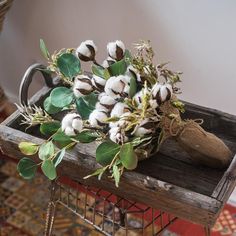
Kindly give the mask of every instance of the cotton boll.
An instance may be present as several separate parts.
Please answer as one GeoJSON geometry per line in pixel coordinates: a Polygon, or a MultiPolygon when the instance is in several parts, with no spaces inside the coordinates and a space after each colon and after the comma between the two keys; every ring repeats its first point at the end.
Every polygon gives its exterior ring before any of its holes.
{"type": "Polygon", "coordinates": [[[124,113],[129,112],[129,107],[125,104],[121,102],[118,102],[114,107],[111,112],[110,116],[113,117],[121,117],[124,113]]]}
{"type": "Polygon", "coordinates": [[[96,127],[101,127],[105,125],[106,125],[105,121],[108,117],[107,118],[107,113],[103,110],[97,110],[95,109],[90,115],[88,120],[91,126],[96,127]]]}
{"type": "Polygon", "coordinates": [[[66,127],[64,131],[64,133],[68,136],[74,136],[77,134],[73,131],[75,130],[71,127],[66,127]]]}
{"type": "Polygon", "coordinates": [[[95,88],[99,91],[103,91],[104,87],[106,83],[106,80],[105,79],[95,75],[93,75],[92,79],[92,83],[95,88]]]}
{"type": "Polygon", "coordinates": [[[152,91],[152,95],[153,99],[155,99],[159,105],[163,102],[170,100],[172,96],[173,90],[172,91],[172,86],[170,84],[166,84],[162,85],[157,83],[153,86],[152,91]]]}
{"type": "Polygon", "coordinates": [[[108,95],[104,93],[103,95],[99,96],[99,103],[108,110],[111,110],[117,102],[116,101],[113,97],[109,96],[108,95]]]}
{"type": "Polygon", "coordinates": [[[70,113],[66,115],[65,115],[63,119],[62,118],[61,127],[62,131],[66,133],[65,134],[69,136],[73,136],[82,131],[83,127],[83,122],[79,114],[75,113],[70,113]]]}
{"type": "Polygon", "coordinates": [[[104,89],[106,94],[114,98],[120,98],[125,86],[125,83],[117,77],[113,76],[114,77],[110,77],[107,81],[104,89]]]}
{"type": "Polygon", "coordinates": [[[91,80],[88,76],[84,75],[79,75],[75,78],[73,88],[73,92],[75,96],[75,97],[79,98],[80,97],[85,96],[89,94],[93,91],[93,88],[91,80]]]}
{"type": "Polygon", "coordinates": [[[111,128],[109,132],[110,135],[109,136],[110,140],[118,144],[122,144],[128,141],[128,137],[126,136],[125,135],[123,131],[118,127],[113,127],[115,128],[111,128]]]}
{"type": "Polygon", "coordinates": [[[136,78],[134,79],[138,82],[141,82],[141,80],[142,82],[141,77],[137,69],[136,69],[131,65],[129,65],[127,69],[127,70],[126,74],[130,77],[136,78]]]}
{"type": "Polygon", "coordinates": [[[95,55],[97,51],[97,47],[96,46],[92,40],[87,40],[83,42],[82,42],[78,48],[76,50],[76,55],[83,61],[93,61],[95,59],[95,55]]]}
{"type": "Polygon", "coordinates": [[[103,61],[102,66],[105,68],[107,68],[116,62],[117,61],[110,57],[107,57],[107,59],[103,61]]]}
{"type": "Polygon", "coordinates": [[[125,46],[123,42],[119,40],[114,41],[116,42],[112,42],[108,43],[107,47],[108,55],[112,58],[118,61],[122,59],[123,59],[125,51],[125,46]]]}
{"type": "Polygon", "coordinates": [[[135,127],[133,134],[135,135],[133,136],[142,137],[145,135],[150,134],[153,132],[154,128],[154,123],[149,119],[147,118],[143,120],[140,124],[141,125],[136,126],[136,129],[135,127]]]}

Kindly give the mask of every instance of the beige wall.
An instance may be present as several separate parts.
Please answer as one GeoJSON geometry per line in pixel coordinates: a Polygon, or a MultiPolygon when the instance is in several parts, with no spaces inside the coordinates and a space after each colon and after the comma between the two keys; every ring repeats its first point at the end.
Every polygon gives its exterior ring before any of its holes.
{"type": "Polygon", "coordinates": [[[128,47],[139,39],[150,39],[157,53],[157,58],[161,61],[171,61],[173,69],[184,71],[182,87],[183,93],[181,98],[203,105],[220,109],[224,111],[236,114],[236,96],[235,92],[236,82],[236,2],[232,0],[223,1],[217,0],[144,0],[40,0],[15,0],[6,20],[4,29],[0,37],[0,82],[12,97],[16,96],[21,77],[28,66],[37,61],[43,61],[38,47],[39,38],[43,38],[51,51],[64,47],[75,47],[84,39],[94,39],[99,48],[99,59],[106,57],[104,49],[108,41],[116,39],[122,39],[128,47]]]}

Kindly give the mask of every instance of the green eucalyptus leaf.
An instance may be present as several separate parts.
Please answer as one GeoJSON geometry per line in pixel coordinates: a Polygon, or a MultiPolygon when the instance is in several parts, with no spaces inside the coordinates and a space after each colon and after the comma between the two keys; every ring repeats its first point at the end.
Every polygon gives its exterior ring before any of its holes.
{"type": "Polygon", "coordinates": [[[90,94],[83,97],[83,99],[88,106],[94,109],[96,104],[98,100],[98,95],[94,93],[90,93],[90,94]]]}
{"type": "Polygon", "coordinates": [[[33,154],[37,153],[39,146],[37,144],[30,142],[20,142],[18,146],[21,152],[26,155],[35,155],[33,154]]]}
{"type": "Polygon", "coordinates": [[[39,157],[41,160],[45,160],[51,157],[54,153],[54,143],[53,145],[52,141],[48,141],[50,142],[43,143],[39,148],[39,152],[38,153],[39,157]]]}
{"type": "Polygon", "coordinates": [[[50,55],[46,46],[43,40],[44,39],[40,39],[40,49],[43,55],[46,59],[49,59],[50,57],[50,55]]]}
{"type": "Polygon", "coordinates": [[[121,147],[119,156],[122,163],[125,168],[131,170],[135,169],[137,166],[138,161],[137,156],[134,151],[133,147],[131,143],[126,143],[121,147]]]}
{"type": "Polygon", "coordinates": [[[116,76],[125,74],[125,73],[127,69],[127,64],[125,58],[119,61],[114,63],[108,67],[108,69],[110,73],[112,76],[116,76]]]}
{"type": "Polygon", "coordinates": [[[111,76],[107,68],[102,68],[104,67],[98,66],[93,64],[91,70],[92,68],[92,73],[95,74],[95,75],[105,79],[106,80],[108,80],[110,77],[111,76]]]}
{"type": "Polygon", "coordinates": [[[130,80],[130,84],[129,97],[131,98],[136,94],[137,90],[137,86],[136,79],[133,77],[131,77],[130,80]]]}
{"type": "Polygon", "coordinates": [[[35,161],[29,158],[25,157],[23,158],[19,161],[19,162],[17,166],[17,169],[19,173],[23,178],[28,179],[32,179],[35,175],[37,168],[37,164],[34,162],[35,161]]]}
{"type": "Polygon", "coordinates": [[[71,104],[73,100],[73,91],[71,89],[64,87],[57,87],[52,90],[50,94],[51,104],[56,107],[58,108],[62,108],[67,106],[71,104]]]}
{"type": "Polygon", "coordinates": [[[52,122],[44,123],[40,125],[40,132],[45,135],[50,136],[57,132],[58,130],[61,126],[60,122],[58,121],[54,121],[52,122]]]}
{"type": "Polygon", "coordinates": [[[62,108],[59,108],[52,105],[51,101],[51,97],[50,96],[48,97],[44,100],[43,107],[44,105],[44,110],[49,114],[54,114],[59,112],[59,110],[60,112],[62,108]]]}
{"type": "Polygon", "coordinates": [[[54,180],[57,176],[56,170],[53,162],[51,159],[46,159],[48,160],[44,160],[41,166],[42,171],[46,177],[47,176],[50,180],[54,180]]]}
{"type": "Polygon", "coordinates": [[[58,163],[59,165],[62,160],[65,154],[66,150],[64,147],[60,152],[59,151],[53,160],[54,166],[57,167],[58,165],[58,163]]]}
{"type": "Polygon", "coordinates": [[[87,179],[93,176],[99,175],[98,176],[103,174],[105,172],[106,168],[102,167],[104,168],[100,168],[96,170],[96,171],[89,175],[84,177],[83,179],[87,179]]]}
{"type": "Polygon", "coordinates": [[[53,135],[52,139],[54,140],[59,147],[61,147],[61,148],[66,146],[72,142],[71,138],[64,133],[64,132],[60,130],[54,135],[53,135]]]}
{"type": "Polygon", "coordinates": [[[75,136],[77,137],[73,138],[81,142],[82,143],[89,143],[94,141],[99,137],[97,133],[93,131],[89,130],[85,130],[83,131],[77,135],[75,136]]]}
{"type": "Polygon", "coordinates": [[[121,177],[120,172],[117,166],[117,165],[113,165],[113,174],[115,182],[116,187],[119,187],[120,177],[120,175],[121,177]]]}
{"type": "Polygon", "coordinates": [[[80,60],[74,55],[70,53],[64,53],[60,55],[57,60],[57,66],[62,74],[66,77],[70,78],[71,79],[73,78],[80,73],[81,69],[80,60]]]}
{"type": "Polygon", "coordinates": [[[107,141],[105,141],[98,146],[96,150],[96,161],[101,164],[103,165],[107,165],[111,163],[111,162],[115,156],[120,150],[120,146],[117,144],[113,142],[107,141]]]}
{"type": "Polygon", "coordinates": [[[94,107],[93,106],[89,106],[81,96],[80,98],[76,99],[76,107],[78,112],[82,118],[84,120],[89,118],[89,116],[94,109],[94,107]]]}

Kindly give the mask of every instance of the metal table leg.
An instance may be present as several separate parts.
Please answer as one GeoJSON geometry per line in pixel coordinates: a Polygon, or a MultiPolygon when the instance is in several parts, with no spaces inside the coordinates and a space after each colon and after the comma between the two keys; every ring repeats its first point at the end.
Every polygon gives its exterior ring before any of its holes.
{"type": "Polygon", "coordinates": [[[50,193],[50,202],[48,204],[46,219],[45,227],[45,231],[44,236],[50,236],[52,235],[53,225],[55,217],[56,207],[57,202],[55,198],[56,194],[56,186],[57,186],[55,181],[53,181],[51,182],[50,193]]]}

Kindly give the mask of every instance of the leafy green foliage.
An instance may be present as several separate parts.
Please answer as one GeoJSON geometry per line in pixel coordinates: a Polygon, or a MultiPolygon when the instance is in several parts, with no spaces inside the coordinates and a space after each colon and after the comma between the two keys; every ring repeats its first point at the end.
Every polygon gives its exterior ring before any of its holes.
{"type": "Polygon", "coordinates": [[[32,159],[25,157],[23,158],[19,161],[19,162],[17,166],[17,169],[19,173],[23,178],[28,179],[32,179],[35,175],[37,169],[37,165],[32,159]]]}
{"type": "Polygon", "coordinates": [[[63,149],[58,152],[53,160],[54,166],[57,167],[58,165],[58,163],[59,165],[62,160],[65,154],[66,150],[64,147],[63,149]]]}
{"type": "Polygon", "coordinates": [[[54,153],[54,143],[53,145],[52,141],[51,141],[44,143],[40,146],[38,154],[40,159],[42,160],[46,160],[50,158],[54,153]]]}
{"type": "Polygon", "coordinates": [[[57,60],[57,66],[62,74],[66,77],[70,78],[71,79],[73,78],[80,73],[81,69],[80,61],[77,57],[70,53],[64,53],[60,55],[57,60]]]}
{"type": "Polygon", "coordinates": [[[50,57],[50,55],[46,46],[43,40],[44,39],[40,39],[40,49],[43,55],[46,59],[49,59],[50,57]]]}
{"type": "Polygon", "coordinates": [[[116,62],[110,66],[108,68],[109,71],[112,76],[115,76],[122,75],[126,72],[127,68],[127,64],[125,58],[121,60],[117,62],[116,62]]]}
{"type": "Polygon", "coordinates": [[[84,177],[83,179],[87,179],[93,176],[98,176],[99,181],[106,170],[107,168],[107,166],[105,167],[103,167],[96,170],[96,171],[89,175],[84,177]]]}
{"type": "Polygon", "coordinates": [[[106,80],[108,80],[110,78],[110,74],[107,68],[104,68],[96,65],[92,65],[92,73],[95,74],[95,75],[105,79],[106,80]]]}
{"type": "Polygon", "coordinates": [[[33,154],[37,153],[39,146],[37,144],[30,142],[20,142],[18,146],[21,152],[26,155],[35,155],[33,154]]]}
{"type": "Polygon", "coordinates": [[[58,108],[63,108],[69,105],[70,105],[73,100],[73,91],[71,89],[64,87],[57,87],[53,89],[50,94],[51,102],[52,105],[58,108]]]}
{"type": "Polygon", "coordinates": [[[107,165],[111,163],[111,162],[115,156],[120,150],[120,146],[117,144],[109,141],[105,141],[98,146],[96,150],[96,161],[101,164],[103,165],[107,165]]]}
{"type": "Polygon", "coordinates": [[[50,122],[41,124],[40,127],[40,132],[45,135],[50,136],[57,132],[61,125],[60,126],[60,122],[56,121],[52,122],[50,122]]]}
{"type": "Polygon", "coordinates": [[[133,77],[132,76],[130,80],[130,84],[129,97],[131,98],[136,94],[137,90],[137,86],[136,79],[133,77]]]}
{"type": "Polygon", "coordinates": [[[51,97],[50,96],[48,97],[44,100],[44,105],[43,103],[44,109],[48,114],[54,114],[59,112],[59,110],[60,112],[62,108],[56,107],[52,105],[51,101],[51,97]]]}
{"type": "Polygon", "coordinates": [[[47,176],[50,180],[54,180],[57,176],[56,170],[53,162],[51,159],[47,159],[44,161],[43,162],[41,166],[41,168],[45,176],[47,176]]]}
{"type": "Polygon", "coordinates": [[[126,143],[121,147],[119,156],[122,163],[125,168],[131,170],[135,169],[137,166],[138,160],[133,148],[132,144],[130,143],[126,143]]]}
{"type": "Polygon", "coordinates": [[[97,133],[93,131],[87,130],[85,130],[83,131],[77,135],[75,136],[77,137],[73,138],[81,142],[82,143],[89,143],[94,141],[99,137],[97,133]]]}
{"type": "Polygon", "coordinates": [[[66,146],[72,142],[71,138],[64,133],[64,132],[60,130],[54,135],[53,135],[52,139],[54,140],[59,147],[61,147],[61,148],[66,146]]]}
{"type": "Polygon", "coordinates": [[[88,119],[91,112],[95,109],[95,105],[98,100],[98,96],[96,94],[92,93],[86,96],[82,97],[81,97],[78,99],[76,99],[76,106],[77,110],[83,119],[88,119]]]}

